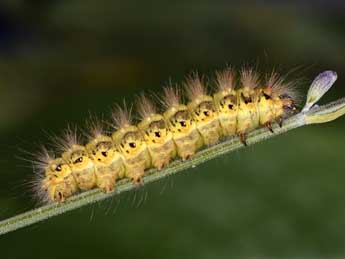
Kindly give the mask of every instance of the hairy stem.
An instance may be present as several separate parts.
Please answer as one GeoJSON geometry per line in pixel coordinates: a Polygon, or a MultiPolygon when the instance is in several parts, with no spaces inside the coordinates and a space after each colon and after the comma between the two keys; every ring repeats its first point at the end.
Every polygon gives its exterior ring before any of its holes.
{"type": "MultiPolygon", "coordinates": [[[[45,220],[49,218],[69,211],[119,194],[137,188],[133,183],[125,179],[118,182],[115,193],[107,194],[103,193],[100,189],[96,189],[84,192],[67,199],[64,203],[54,203],[43,206],[7,219],[0,222],[0,235],[45,220]]],[[[309,124],[322,123],[334,120],[339,117],[345,114],[345,97],[336,101],[319,107],[315,107],[307,111],[297,114],[286,120],[281,128],[277,125],[273,125],[273,133],[263,127],[250,133],[249,132],[247,142],[249,146],[255,143],[275,136],[295,128],[309,124]]],[[[143,179],[144,184],[150,183],[195,166],[226,153],[242,148],[243,145],[236,136],[225,140],[214,146],[203,149],[190,159],[186,161],[176,160],[163,170],[159,171],[153,169],[147,171],[143,179]]]]}

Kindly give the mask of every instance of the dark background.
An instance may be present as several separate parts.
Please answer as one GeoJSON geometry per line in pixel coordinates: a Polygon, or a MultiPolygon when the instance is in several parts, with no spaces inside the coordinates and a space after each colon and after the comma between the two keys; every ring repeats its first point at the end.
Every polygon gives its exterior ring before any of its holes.
{"type": "MultiPolygon", "coordinates": [[[[124,96],[130,103],[134,96],[144,90],[160,91],[167,80],[180,81],[186,74],[195,69],[207,75],[229,63],[239,68],[244,64],[259,64],[261,71],[270,71],[273,67],[285,72],[295,70],[305,83],[301,90],[304,95],[311,80],[321,71],[331,69],[338,72],[339,78],[334,87],[320,103],[345,96],[345,8],[341,1],[198,1],[141,1],[81,0],[47,1],[1,0],[0,8],[0,220],[35,207],[25,182],[32,177],[32,167],[21,158],[31,158],[24,151],[36,153],[40,143],[50,143],[48,135],[61,133],[68,123],[82,125],[90,112],[109,115],[111,104],[121,102],[124,96]]],[[[0,258],[137,258],[226,258],[230,256],[243,257],[328,257],[345,255],[345,165],[344,161],[345,139],[344,135],[345,119],[341,119],[327,124],[305,127],[240,151],[219,158],[175,176],[133,192],[53,218],[47,221],[0,237],[0,258]]]]}

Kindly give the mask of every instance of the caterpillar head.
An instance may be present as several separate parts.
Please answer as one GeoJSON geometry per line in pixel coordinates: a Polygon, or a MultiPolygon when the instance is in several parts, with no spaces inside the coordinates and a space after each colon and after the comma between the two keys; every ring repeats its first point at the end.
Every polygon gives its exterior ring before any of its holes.
{"type": "Polygon", "coordinates": [[[90,158],[89,158],[85,147],[80,145],[74,144],[67,151],[62,154],[62,158],[66,161],[72,170],[82,170],[88,167],[90,163],[90,158]]]}
{"type": "Polygon", "coordinates": [[[41,179],[41,184],[39,192],[37,192],[37,195],[40,196],[41,201],[47,202],[48,201],[52,201],[63,202],[66,198],[70,196],[77,191],[77,186],[73,176],[72,175],[72,171],[71,169],[65,160],[61,158],[50,160],[45,169],[45,177],[41,179]]]}
{"type": "Polygon", "coordinates": [[[285,115],[292,115],[298,112],[297,106],[296,106],[295,102],[292,97],[287,94],[283,94],[279,96],[282,101],[283,108],[285,115]]]}
{"type": "Polygon", "coordinates": [[[61,158],[56,158],[58,159],[51,160],[47,166],[45,170],[45,174],[48,179],[54,181],[59,182],[57,181],[62,181],[63,179],[71,174],[71,169],[67,163],[66,161],[61,158]]]}
{"type": "Polygon", "coordinates": [[[112,140],[111,137],[106,136],[102,135],[99,135],[92,140],[86,145],[86,149],[91,159],[97,163],[99,163],[107,165],[112,163],[113,159],[117,152],[112,140]]]}
{"type": "Polygon", "coordinates": [[[32,190],[39,204],[44,204],[53,201],[59,201],[64,199],[65,187],[65,182],[72,177],[73,181],[74,179],[71,173],[71,170],[67,163],[61,158],[55,158],[54,154],[50,152],[43,146],[42,146],[34,161],[34,169],[36,172],[35,177],[32,182],[32,190]],[[61,186],[63,190],[61,188],[57,189],[57,186],[61,186]]]}

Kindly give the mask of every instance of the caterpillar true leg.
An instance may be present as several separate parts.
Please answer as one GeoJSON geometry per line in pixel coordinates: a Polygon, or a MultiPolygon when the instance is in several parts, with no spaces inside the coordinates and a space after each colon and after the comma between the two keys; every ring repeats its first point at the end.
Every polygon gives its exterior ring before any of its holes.
{"type": "Polygon", "coordinates": [[[247,146],[247,141],[246,143],[247,135],[245,132],[240,132],[242,133],[238,133],[239,139],[240,137],[240,141],[244,144],[242,145],[247,146]]]}
{"type": "Polygon", "coordinates": [[[281,129],[282,125],[283,127],[283,118],[282,117],[278,117],[276,120],[276,121],[281,129]]]}
{"type": "Polygon", "coordinates": [[[271,123],[272,122],[268,122],[264,123],[264,126],[268,129],[270,129],[268,130],[272,133],[274,133],[271,123]]]}

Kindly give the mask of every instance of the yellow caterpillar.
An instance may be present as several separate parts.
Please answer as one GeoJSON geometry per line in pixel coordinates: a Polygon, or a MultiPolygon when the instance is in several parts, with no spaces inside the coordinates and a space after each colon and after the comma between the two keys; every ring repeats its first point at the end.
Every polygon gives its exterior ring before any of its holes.
{"type": "Polygon", "coordinates": [[[60,156],[55,158],[44,151],[39,163],[44,172],[36,182],[37,194],[42,201],[62,202],[67,198],[78,192],[98,187],[107,192],[113,192],[116,186],[116,180],[125,177],[130,179],[137,184],[141,184],[146,169],[153,167],[159,170],[168,165],[176,156],[184,160],[190,158],[202,147],[216,144],[222,137],[239,136],[243,144],[246,145],[246,136],[248,132],[262,125],[272,132],[272,123],[276,122],[281,126],[284,119],[296,112],[296,95],[293,82],[287,82],[275,72],[268,76],[264,82],[260,82],[258,74],[254,70],[244,69],[240,72],[239,81],[236,85],[235,73],[229,67],[216,73],[215,84],[217,88],[213,95],[208,94],[203,80],[197,74],[187,79],[184,85],[189,100],[188,104],[183,104],[179,88],[169,87],[164,88],[161,102],[164,109],[160,114],[151,100],[145,96],[141,96],[137,102],[137,109],[140,116],[140,121],[136,126],[132,123],[130,111],[126,106],[122,108],[117,106],[112,116],[115,130],[109,135],[105,134],[100,123],[94,123],[85,146],[77,142],[77,134],[70,130],[61,144],[62,152],[60,156]]]}

